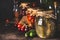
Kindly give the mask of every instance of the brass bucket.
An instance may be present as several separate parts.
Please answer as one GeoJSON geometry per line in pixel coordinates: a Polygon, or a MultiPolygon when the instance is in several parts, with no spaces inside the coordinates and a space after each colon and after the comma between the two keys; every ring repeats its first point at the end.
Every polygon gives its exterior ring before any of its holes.
{"type": "Polygon", "coordinates": [[[35,27],[37,35],[41,38],[47,38],[51,37],[54,33],[55,29],[54,31],[55,27],[55,25],[53,21],[49,19],[38,16],[35,21],[35,27]],[[40,22],[40,23],[39,24],[39,22],[40,22]]]}

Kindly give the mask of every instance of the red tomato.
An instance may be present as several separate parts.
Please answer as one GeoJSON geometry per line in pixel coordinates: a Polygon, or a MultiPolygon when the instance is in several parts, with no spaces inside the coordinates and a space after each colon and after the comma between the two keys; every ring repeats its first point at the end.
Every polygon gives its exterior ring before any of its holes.
{"type": "Polygon", "coordinates": [[[22,24],[18,24],[18,26],[17,26],[19,30],[20,30],[23,25],[22,24]]]}
{"type": "Polygon", "coordinates": [[[21,29],[21,31],[25,31],[25,26],[22,26],[21,29]]]}

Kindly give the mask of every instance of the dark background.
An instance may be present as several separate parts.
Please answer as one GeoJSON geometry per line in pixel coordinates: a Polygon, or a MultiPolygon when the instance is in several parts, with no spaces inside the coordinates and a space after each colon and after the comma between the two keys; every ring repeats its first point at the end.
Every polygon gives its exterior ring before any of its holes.
{"type": "Polygon", "coordinates": [[[0,19],[12,18],[13,12],[12,14],[13,10],[12,11],[13,8],[13,1],[11,0],[0,0],[0,19]]]}

